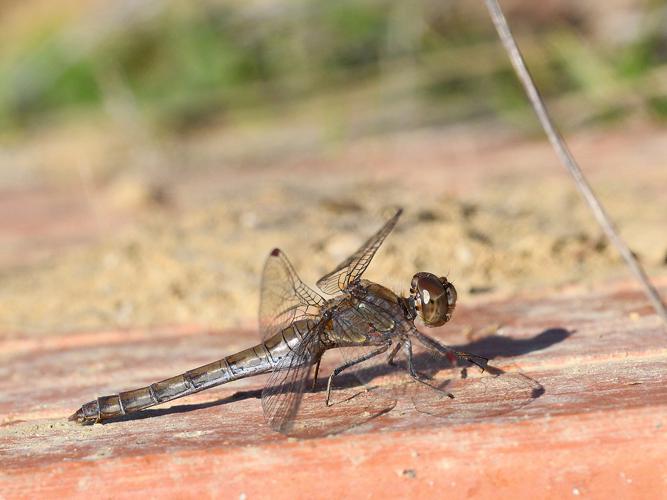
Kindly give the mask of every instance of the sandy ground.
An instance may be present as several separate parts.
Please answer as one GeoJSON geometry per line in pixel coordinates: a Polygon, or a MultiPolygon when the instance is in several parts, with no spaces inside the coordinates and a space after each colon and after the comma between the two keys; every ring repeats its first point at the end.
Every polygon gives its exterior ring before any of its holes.
{"type": "MultiPolygon", "coordinates": [[[[478,295],[555,290],[570,285],[605,287],[612,280],[627,278],[627,271],[606,241],[544,139],[520,139],[486,126],[468,126],[361,138],[324,147],[280,143],[280,135],[263,138],[268,145],[261,148],[212,133],[184,139],[180,144],[140,151],[152,160],[113,176],[81,158],[73,180],[55,182],[57,170],[48,168],[50,157],[67,164],[69,156],[58,156],[58,142],[42,139],[38,150],[21,150],[12,156],[13,164],[34,164],[33,178],[10,168],[0,171],[5,186],[0,221],[0,332],[48,333],[150,325],[193,324],[214,328],[253,324],[258,304],[260,274],[265,256],[275,245],[283,248],[307,282],[311,283],[351,252],[399,205],[407,211],[371,266],[367,276],[399,290],[406,290],[413,272],[424,270],[447,275],[458,287],[461,301],[474,301],[478,295]]],[[[617,224],[651,274],[664,277],[667,272],[667,232],[663,231],[667,205],[664,187],[667,183],[667,133],[657,126],[634,125],[618,129],[571,134],[571,146],[617,224]]],[[[99,158],[113,140],[86,140],[91,158],[99,158]]]]}

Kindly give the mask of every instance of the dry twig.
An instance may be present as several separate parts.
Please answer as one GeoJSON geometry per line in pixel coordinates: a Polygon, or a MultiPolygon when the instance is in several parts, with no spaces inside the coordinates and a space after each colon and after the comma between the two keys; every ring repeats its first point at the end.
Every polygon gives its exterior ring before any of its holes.
{"type": "Polygon", "coordinates": [[[507,21],[497,0],[485,0],[486,5],[502,43],[508,54],[515,71],[525,90],[532,106],[548,138],[562,163],[575,180],[576,185],[584,199],[592,211],[600,226],[617,249],[636,278],[640,283],[656,311],[667,325],[667,310],[657,290],[651,283],[638,260],[616,230],[615,226],[592,190],[583,173],[549,115],[543,100],[538,91],[508,25],[507,21]]]}

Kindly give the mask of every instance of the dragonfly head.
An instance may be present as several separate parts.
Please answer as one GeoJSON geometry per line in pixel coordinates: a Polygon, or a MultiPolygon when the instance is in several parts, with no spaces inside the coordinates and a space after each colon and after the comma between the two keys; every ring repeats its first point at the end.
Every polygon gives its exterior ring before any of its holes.
{"type": "Polygon", "coordinates": [[[457,293],[453,284],[449,282],[445,277],[437,277],[436,275],[426,272],[419,272],[413,276],[410,291],[412,300],[414,300],[415,308],[418,312],[426,326],[433,327],[442,325],[450,320],[455,308],[457,297],[457,293]]]}

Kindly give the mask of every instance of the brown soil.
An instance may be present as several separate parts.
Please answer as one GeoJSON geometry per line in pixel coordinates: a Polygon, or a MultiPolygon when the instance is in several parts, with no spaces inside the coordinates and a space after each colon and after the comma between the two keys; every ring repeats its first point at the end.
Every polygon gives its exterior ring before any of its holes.
{"type": "MultiPolygon", "coordinates": [[[[407,211],[368,271],[368,277],[405,291],[413,273],[421,269],[448,275],[460,291],[460,301],[471,302],[474,294],[501,294],[578,284],[603,286],[608,280],[628,276],[614,249],[609,246],[546,142],[540,136],[532,140],[513,138],[492,129],[470,127],[388,135],[320,148],[279,144],[254,149],[248,141],[223,149],[213,133],[188,138],[176,147],[149,151],[165,163],[156,176],[154,167],[127,168],[111,175],[103,162],[87,176],[76,170],[75,181],[46,164],[37,177],[44,184],[35,195],[35,182],[12,181],[11,211],[4,211],[0,240],[11,243],[1,252],[0,331],[19,331],[42,335],[62,331],[183,323],[219,328],[250,323],[256,315],[260,274],[265,255],[275,246],[283,248],[309,284],[356,248],[396,206],[403,206],[407,211]]],[[[667,141],[663,130],[638,125],[624,130],[576,133],[571,146],[620,229],[651,274],[666,275],[667,234],[664,230],[667,141]]],[[[36,157],[34,150],[17,155],[18,161],[36,157]]]]}

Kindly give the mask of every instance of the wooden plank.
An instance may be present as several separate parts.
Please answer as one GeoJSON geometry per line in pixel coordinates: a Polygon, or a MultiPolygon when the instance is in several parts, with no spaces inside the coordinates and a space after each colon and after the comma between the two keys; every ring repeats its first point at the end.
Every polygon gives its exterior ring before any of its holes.
{"type": "MultiPolygon", "coordinates": [[[[602,292],[569,291],[555,296],[482,301],[459,309],[452,324],[435,332],[440,339],[493,359],[493,364],[514,373],[520,371],[540,383],[544,392],[527,404],[501,413],[465,411],[441,419],[415,410],[407,378],[381,378],[380,387],[406,388],[394,408],[334,436],[303,440],[277,435],[264,424],[259,398],[262,380],[246,379],[141,413],[136,419],[83,428],[65,420],[80,404],[100,395],[151,383],[251,344],[257,336],[255,331],[211,332],[192,326],[146,330],[76,333],[39,338],[19,333],[4,336],[0,372],[0,495],[4,498],[53,497],[85,497],[118,498],[139,496],[253,498],[308,498],[337,496],[372,497],[402,496],[467,498],[472,496],[557,497],[593,494],[597,496],[656,497],[667,485],[667,436],[666,331],[640,293],[623,284],[602,292]]],[[[310,419],[329,418],[322,390],[305,397],[310,419]]]]}

